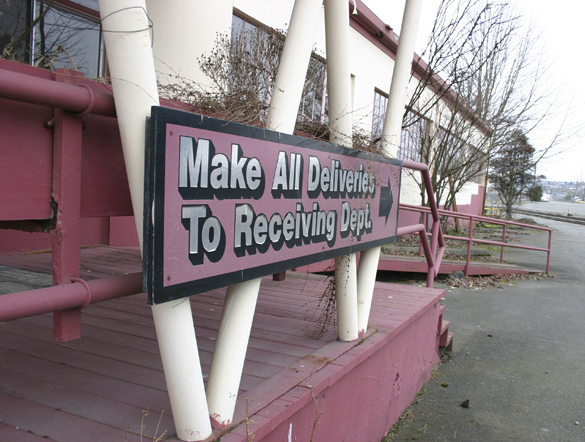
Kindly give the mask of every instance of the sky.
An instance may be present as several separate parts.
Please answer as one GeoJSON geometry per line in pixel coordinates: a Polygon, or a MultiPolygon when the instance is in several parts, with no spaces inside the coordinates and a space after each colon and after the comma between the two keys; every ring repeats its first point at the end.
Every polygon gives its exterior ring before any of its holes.
{"type": "MultiPolygon", "coordinates": [[[[552,156],[542,159],[537,168],[537,175],[544,175],[551,180],[568,181],[585,180],[585,144],[580,140],[585,131],[585,89],[581,84],[582,68],[585,63],[582,56],[582,30],[585,13],[585,3],[578,0],[510,0],[511,5],[518,14],[522,16],[522,29],[535,28],[536,42],[543,55],[543,63],[549,67],[546,78],[543,84],[555,90],[555,107],[547,121],[541,123],[529,136],[530,141],[537,150],[545,148],[555,136],[561,124],[567,133],[572,133],[571,137],[557,146],[552,156]]],[[[404,8],[405,0],[364,0],[365,4],[381,19],[388,24],[399,34],[404,8]]],[[[440,0],[423,0],[423,8],[417,37],[416,52],[421,53],[427,41],[440,0]]]]}

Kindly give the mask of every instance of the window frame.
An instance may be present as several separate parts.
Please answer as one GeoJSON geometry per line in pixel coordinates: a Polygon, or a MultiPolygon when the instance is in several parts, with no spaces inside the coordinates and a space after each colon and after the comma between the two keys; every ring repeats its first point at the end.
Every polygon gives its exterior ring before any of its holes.
{"type": "MultiPolygon", "coordinates": [[[[41,59],[37,54],[38,52],[36,48],[37,38],[42,21],[34,23],[38,18],[38,9],[44,6],[48,7],[47,11],[55,11],[56,14],[66,15],[80,22],[90,22],[98,33],[97,40],[97,46],[91,51],[97,53],[97,59],[91,59],[89,65],[94,64],[96,72],[92,72],[90,68],[86,68],[81,65],[77,66],[75,56],[72,57],[72,64],[86,75],[93,75],[97,77],[103,76],[106,71],[105,66],[105,48],[99,10],[70,0],[56,0],[52,2],[44,0],[23,0],[21,3],[26,9],[25,17],[16,18],[24,21],[24,30],[27,34],[24,40],[23,58],[21,61],[32,66],[36,66],[41,59]]],[[[55,70],[53,66],[50,66],[51,70],[55,70]]],[[[57,37],[56,41],[60,41],[57,37]]]]}

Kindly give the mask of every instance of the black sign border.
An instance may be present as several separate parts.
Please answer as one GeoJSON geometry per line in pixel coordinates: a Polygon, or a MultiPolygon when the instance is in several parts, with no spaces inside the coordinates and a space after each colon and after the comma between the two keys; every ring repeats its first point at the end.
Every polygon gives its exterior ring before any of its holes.
{"type": "MultiPolygon", "coordinates": [[[[396,235],[372,241],[355,243],[350,246],[335,249],[255,267],[165,287],[163,271],[164,243],[164,202],[166,139],[166,126],[169,124],[230,134],[291,146],[327,152],[358,158],[391,164],[402,168],[402,161],[354,149],[256,127],[230,122],[201,115],[164,107],[152,106],[151,117],[147,118],[146,135],[143,234],[143,290],[148,292],[148,304],[159,304],[264,276],[376,247],[396,241],[396,235]]],[[[399,205],[398,199],[393,203],[399,205]]],[[[396,226],[398,222],[397,213],[396,226]]]]}

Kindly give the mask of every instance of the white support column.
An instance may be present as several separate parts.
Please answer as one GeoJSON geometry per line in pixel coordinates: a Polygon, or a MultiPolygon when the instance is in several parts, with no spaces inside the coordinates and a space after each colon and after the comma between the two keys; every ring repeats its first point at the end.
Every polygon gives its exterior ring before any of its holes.
{"type": "MultiPolygon", "coordinates": [[[[142,245],[142,234],[145,128],[146,117],[150,115],[151,106],[159,104],[155,73],[149,33],[149,24],[144,0],[99,0],[99,5],[115,100],[117,114],[138,234],[142,245]]],[[[189,300],[184,299],[152,308],[177,434],[181,440],[203,440],[211,435],[211,430],[189,300]]]]}
{"type": "Polygon", "coordinates": [[[317,25],[322,16],[322,0],[296,0],[294,6],[285,44],[279,65],[279,69],[276,78],[266,123],[266,128],[289,134],[293,134],[297,116],[299,103],[301,98],[307,71],[310,60],[317,25]]]}
{"type": "MultiPolygon", "coordinates": [[[[393,72],[387,109],[382,136],[381,147],[392,157],[396,157],[400,138],[403,115],[407,97],[406,93],[411,71],[414,51],[422,0],[407,0],[401,30],[393,72]]],[[[360,334],[366,333],[367,328],[379,258],[381,248],[377,247],[361,253],[358,277],[358,321],[360,334]]]]}
{"type": "Polygon", "coordinates": [[[352,341],[358,339],[359,335],[358,325],[357,302],[356,253],[335,258],[335,278],[336,290],[337,312],[337,320],[338,338],[342,341],[352,341]]]}
{"type": "MultiPolygon", "coordinates": [[[[348,3],[341,0],[325,0],[325,14],[326,48],[328,80],[329,125],[331,132],[330,141],[348,147],[352,147],[351,76],[350,72],[349,41],[349,24],[348,3]]],[[[355,253],[335,259],[336,292],[337,296],[337,316],[338,338],[343,341],[351,341],[358,338],[356,258],[355,253]]]]}
{"type": "MultiPolygon", "coordinates": [[[[209,410],[214,426],[224,427],[230,424],[233,418],[241,376],[261,280],[257,279],[238,284],[228,288],[207,385],[207,396],[209,410]]],[[[265,127],[287,133],[293,132],[300,100],[312,49],[317,22],[321,12],[321,0],[296,0],[291,19],[276,79],[273,95],[265,127]]]]}
{"type": "Polygon", "coordinates": [[[349,33],[349,19],[348,4],[342,0],[325,0],[325,17],[326,47],[328,91],[329,123],[331,134],[330,141],[347,147],[352,147],[352,125],[350,61],[349,50],[350,46],[349,33]]]}
{"type": "Polygon", "coordinates": [[[411,73],[415,45],[422,4],[422,0],[406,0],[405,8],[397,51],[390,88],[387,109],[385,117],[381,140],[381,147],[392,157],[396,157],[399,145],[403,117],[407,96],[407,88],[411,73]]]}
{"type": "Polygon", "coordinates": [[[178,300],[169,302],[152,307],[158,342],[177,435],[179,439],[187,441],[197,441],[207,439],[212,433],[197,343],[189,297],[178,300]]]}
{"type": "Polygon", "coordinates": [[[358,332],[361,337],[366,333],[368,324],[374,288],[379,261],[381,247],[374,247],[374,248],[362,251],[360,254],[360,262],[357,276],[358,310],[358,332]]]}
{"type": "Polygon", "coordinates": [[[235,408],[254,314],[261,281],[259,278],[228,287],[225,300],[207,385],[207,401],[212,422],[215,427],[223,428],[231,424],[235,408]]]}

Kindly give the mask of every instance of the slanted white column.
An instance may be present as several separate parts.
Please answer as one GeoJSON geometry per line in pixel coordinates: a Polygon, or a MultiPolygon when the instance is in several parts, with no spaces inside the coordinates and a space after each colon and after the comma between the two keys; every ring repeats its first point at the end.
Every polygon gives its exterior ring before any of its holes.
{"type": "Polygon", "coordinates": [[[233,417],[251,329],[261,281],[259,278],[228,287],[223,309],[207,385],[207,401],[212,422],[215,427],[222,428],[231,424],[233,417]]]}
{"type": "MultiPolygon", "coordinates": [[[[408,82],[410,77],[422,0],[406,0],[405,9],[392,77],[389,97],[382,135],[381,146],[391,157],[396,157],[400,138],[404,108],[406,103],[408,82]]],[[[381,247],[376,247],[361,253],[358,277],[358,321],[360,334],[365,333],[367,327],[381,247]]]]}
{"type": "Polygon", "coordinates": [[[289,134],[293,133],[295,125],[300,101],[314,43],[315,32],[319,21],[322,17],[322,0],[296,0],[294,6],[285,44],[279,65],[279,69],[276,77],[266,123],[266,128],[289,134]]]}
{"type": "Polygon", "coordinates": [[[415,45],[422,4],[422,0],[406,0],[405,8],[395,62],[393,70],[388,102],[381,139],[381,147],[392,157],[396,157],[399,145],[402,123],[407,96],[407,88],[411,73],[415,45]]]}
{"type": "MultiPolygon", "coordinates": [[[[251,327],[260,285],[260,278],[231,286],[228,288],[207,385],[207,393],[209,410],[214,426],[224,427],[230,424],[233,418],[251,327]]],[[[267,119],[266,128],[288,133],[293,132],[300,100],[312,49],[317,21],[321,14],[321,0],[296,0],[287,35],[267,119]]]]}
{"type": "MultiPolygon", "coordinates": [[[[349,37],[349,18],[347,2],[339,0],[325,0],[326,51],[328,76],[329,125],[331,132],[331,142],[352,148],[351,81],[349,51],[350,44],[349,37]]],[[[353,254],[336,258],[335,263],[338,338],[343,341],[351,341],[358,338],[356,255],[353,254]]]]}
{"type": "Polygon", "coordinates": [[[366,333],[368,324],[377,272],[381,247],[374,247],[374,248],[362,251],[360,254],[360,260],[357,278],[358,307],[358,332],[361,337],[366,333]]]}
{"type": "Polygon", "coordinates": [[[338,0],[325,0],[325,16],[326,46],[329,119],[329,124],[331,132],[331,142],[347,147],[352,147],[352,123],[350,59],[349,20],[348,3],[338,0]]]}
{"type": "MultiPolygon", "coordinates": [[[[144,0],[99,0],[99,5],[113,88],[117,114],[138,234],[142,245],[142,230],[144,171],[145,122],[150,113],[151,106],[159,104],[155,73],[149,33],[149,24],[144,0]]],[[[203,440],[211,435],[211,427],[205,399],[204,387],[189,300],[185,299],[156,306],[152,308],[177,434],[181,440],[203,440]]]]}

